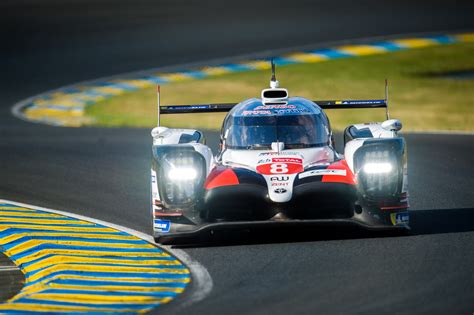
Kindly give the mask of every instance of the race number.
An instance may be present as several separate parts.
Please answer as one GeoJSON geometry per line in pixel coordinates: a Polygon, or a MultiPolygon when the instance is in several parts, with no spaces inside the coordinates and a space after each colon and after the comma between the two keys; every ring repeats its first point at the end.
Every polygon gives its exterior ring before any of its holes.
{"type": "Polygon", "coordinates": [[[288,173],[288,165],[283,163],[274,163],[276,164],[271,164],[270,171],[273,174],[284,174],[288,173]]]}
{"type": "Polygon", "coordinates": [[[272,158],[270,162],[258,165],[256,168],[257,172],[264,175],[285,174],[293,174],[298,173],[303,171],[302,159],[298,158],[283,158],[280,157],[276,158],[272,158]]]}

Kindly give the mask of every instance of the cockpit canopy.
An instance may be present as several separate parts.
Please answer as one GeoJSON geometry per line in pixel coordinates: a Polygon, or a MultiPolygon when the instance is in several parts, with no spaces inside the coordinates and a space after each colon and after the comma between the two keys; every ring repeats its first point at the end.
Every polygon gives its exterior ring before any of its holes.
{"type": "Polygon", "coordinates": [[[250,99],[235,106],[229,113],[224,121],[222,132],[222,136],[226,147],[230,149],[251,149],[260,150],[271,149],[271,142],[283,142],[287,149],[305,148],[323,146],[330,144],[331,131],[328,119],[324,112],[315,104],[307,99],[296,97],[291,97],[287,102],[275,103],[265,103],[264,105],[260,99],[250,99]]]}

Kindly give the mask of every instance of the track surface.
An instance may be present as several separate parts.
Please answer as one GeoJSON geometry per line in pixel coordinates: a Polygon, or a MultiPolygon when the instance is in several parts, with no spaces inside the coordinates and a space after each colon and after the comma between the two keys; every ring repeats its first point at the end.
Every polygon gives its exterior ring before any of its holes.
{"type": "MultiPolygon", "coordinates": [[[[0,2],[0,33],[2,40],[0,55],[0,197],[72,211],[144,231],[149,229],[147,198],[150,136],[146,129],[70,129],[33,125],[11,118],[9,111],[13,103],[37,93],[78,81],[153,67],[196,62],[261,51],[344,39],[404,33],[474,29],[472,1],[365,1],[306,1],[240,2],[202,1],[191,4],[186,1],[87,1],[83,0],[55,1],[12,0],[0,2]]],[[[308,238],[306,242],[272,243],[190,248],[184,250],[209,270],[214,282],[214,289],[206,299],[187,308],[180,308],[180,302],[187,294],[165,307],[169,313],[354,313],[406,312],[411,313],[456,313],[471,314],[474,310],[474,183],[472,163],[474,155],[474,136],[409,135],[409,175],[415,236],[401,237],[368,238],[357,235],[319,235],[308,238]]],[[[216,142],[215,134],[210,134],[211,142],[216,142]]]]}

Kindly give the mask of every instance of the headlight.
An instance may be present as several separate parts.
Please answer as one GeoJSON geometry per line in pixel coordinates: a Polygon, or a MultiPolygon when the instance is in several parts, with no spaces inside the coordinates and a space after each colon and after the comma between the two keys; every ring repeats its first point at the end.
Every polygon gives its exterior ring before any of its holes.
{"type": "Polygon", "coordinates": [[[356,173],[359,190],[365,198],[373,200],[383,200],[396,196],[400,193],[402,180],[403,161],[404,149],[404,143],[402,139],[398,138],[392,139],[379,139],[367,140],[362,147],[356,150],[354,154],[354,165],[356,173]]]}
{"type": "Polygon", "coordinates": [[[392,164],[387,162],[366,162],[363,167],[363,171],[368,174],[373,174],[390,173],[393,169],[392,164]]]}
{"type": "Polygon", "coordinates": [[[158,174],[159,182],[159,193],[167,208],[179,208],[191,206],[196,203],[202,192],[204,182],[206,175],[206,165],[204,157],[193,149],[192,150],[183,148],[175,149],[168,152],[164,153],[158,163],[160,170],[158,174]]]}
{"type": "Polygon", "coordinates": [[[189,167],[175,168],[177,167],[170,169],[168,172],[168,178],[173,181],[191,181],[196,179],[198,174],[198,172],[193,168],[189,167]]]}

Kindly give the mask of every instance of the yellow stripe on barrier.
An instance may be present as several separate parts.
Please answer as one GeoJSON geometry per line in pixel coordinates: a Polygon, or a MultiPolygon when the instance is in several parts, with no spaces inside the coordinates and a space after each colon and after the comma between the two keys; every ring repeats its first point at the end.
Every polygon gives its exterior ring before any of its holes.
{"type": "MultiPolygon", "coordinates": [[[[168,287],[158,286],[160,287],[138,286],[117,286],[107,285],[95,286],[91,285],[87,286],[58,284],[47,285],[50,289],[73,290],[93,291],[106,293],[107,292],[113,292],[126,294],[129,293],[146,293],[169,292],[179,294],[184,292],[184,288],[168,287]]],[[[31,295],[39,292],[44,289],[41,285],[34,288],[29,288],[28,291],[23,292],[16,297],[18,298],[23,297],[27,297],[31,295]]]]}
{"type": "MultiPolygon", "coordinates": [[[[125,254],[115,251],[102,251],[84,250],[74,249],[48,249],[47,251],[34,253],[17,259],[18,263],[25,263],[38,258],[39,256],[43,256],[48,254],[61,255],[65,255],[75,253],[75,254],[101,256],[99,255],[110,256],[115,256],[120,257],[125,254]]],[[[127,257],[160,257],[155,253],[148,253],[127,253],[127,257]]]]}
{"type": "Polygon", "coordinates": [[[104,234],[98,233],[88,234],[82,233],[84,234],[69,233],[65,232],[61,233],[55,232],[44,231],[42,232],[24,233],[20,233],[6,236],[1,238],[2,242],[6,244],[24,237],[29,237],[31,238],[44,236],[57,237],[79,237],[85,239],[90,239],[103,238],[111,240],[132,240],[136,239],[132,236],[124,235],[104,234]]]}
{"type": "Polygon", "coordinates": [[[46,108],[30,108],[26,110],[26,113],[28,117],[37,118],[47,117],[56,118],[67,118],[72,116],[75,117],[79,117],[84,115],[83,110],[73,109],[66,109],[46,108]]]}
{"type": "Polygon", "coordinates": [[[211,76],[214,76],[226,74],[232,72],[232,71],[223,67],[206,67],[202,69],[201,70],[201,71],[211,76]]]}
{"type": "Polygon", "coordinates": [[[258,60],[256,61],[251,61],[240,63],[242,65],[254,68],[254,69],[263,70],[270,69],[271,67],[270,63],[267,61],[258,60]]]}
{"type": "Polygon", "coordinates": [[[108,86],[104,86],[102,87],[96,87],[89,90],[92,92],[96,92],[109,94],[114,95],[114,96],[123,94],[125,91],[124,89],[117,87],[108,86]]]}
{"type": "Polygon", "coordinates": [[[115,80],[111,82],[122,84],[124,84],[136,87],[137,88],[146,88],[154,85],[155,84],[147,80],[132,79],[130,80],[115,80]]]}
{"type": "Polygon", "coordinates": [[[396,44],[402,46],[410,48],[418,48],[439,45],[436,41],[430,39],[422,38],[409,38],[411,39],[406,39],[392,40],[391,42],[396,44]]]}
{"type": "Polygon", "coordinates": [[[19,223],[31,223],[40,225],[47,224],[67,225],[70,224],[88,226],[95,226],[95,225],[88,222],[76,220],[75,221],[67,220],[60,220],[46,219],[40,218],[42,219],[17,218],[11,219],[13,218],[8,218],[0,217],[0,222],[10,222],[13,224],[18,222],[19,223]]]}
{"type": "Polygon", "coordinates": [[[59,288],[65,290],[87,290],[101,292],[107,291],[122,292],[167,292],[182,293],[184,290],[184,288],[178,288],[170,286],[168,287],[158,286],[154,287],[150,287],[128,286],[106,285],[101,285],[100,287],[92,286],[71,285],[67,285],[61,284],[62,285],[53,284],[49,286],[52,288],[59,288]]]}
{"type": "Polygon", "coordinates": [[[285,58],[298,61],[300,62],[309,63],[313,63],[318,62],[325,61],[329,59],[328,57],[323,55],[310,53],[293,53],[282,56],[285,58]]]}
{"type": "Polygon", "coordinates": [[[57,98],[44,100],[37,100],[33,103],[38,107],[45,106],[53,106],[72,107],[76,107],[85,106],[84,102],[79,100],[76,100],[68,96],[68,97],[57,98]]]}
{"type": "Polygon", "coordinates": [[[474,42],[474,33],[462,33],[464,34],[460,34],[454,35],[454,38],[461,42],[474,42]]]}
{"type": "Polygon", "coordinates": [[[32,248],[36,246],[43,245],[51,244],[58,245],[64,245],[85,247],[96,248],[106,248],[127,249],[131,248],[136,249],[152,249],[151,245],[145,244],[119,243],[114,242],[98,241],[93,242],[87,239],[83,240],[65,240],[61,239],[49,240],[43,240],[39,238],[37,239],[33,238],[28,240],[28,239],[21,243],[6,250],[13,255],[15,255],[19,253],[32,248]]]}
{"type": "MultiPolygon", "coordinates": [[[[47,218],[58,218],[62,217],[56,214],[53,214],[33,212],[19,211],[12,212],[6,211],[1,211],[4,209],[0,209],[0,216],[9,216],[28,217],[47,218]]],[[[16,218],[12,218],[13,221],[16,218]]]]}
{"type": "Polygon", "coordinates": [[[387,50],[381,47],[372,46],[368,45],[348,45],[346,46],[342,46],[336,47],[336,51],[337,50],[341,52],[353,55],[360,56],[385,53],[387,52],[387,50]]]}
{"type": "Polygon", "coordinates": [[[103,294],[82,294],[74,293],[70,294],[58,293],[37,293],[27,298],[40,301],[42,300],[46,300],[68,302],[72,303],[79,302],[86,302],[89,304],[96,304],[103,305],[121,303],[127,306],[127,303],[134,304],[146,304],[151,302],[166,303],[172,299],[168,297],[144,296],[132,296],[122,295],[118,296],[103,294]]]}
{"type": "Polygon", "coordinates": [[[163,79],[173,82],[185,81],[188,80],[193,79],[193,77],[182,73],[168,73],[164,74],[159,74],[159,76],[163,79]]]}
{"type": "MultiPolygon", "coordinates": [[[[42,231],[46,229],[53,231],[61,231],[68,232],[66,231],[79,232],[116,232],[109,228],[98,227],[88,226],[81,227],[73,226],[63,226],[59,225],[53,226],[47,225],[49,226],[40,225],[36,224],[32,225],[24,224],[15,224],[15,228],[38,230],[42,231]]],[[[0,231],[10,228],[11,226],[0,225],[0,231]]]]}
{"type": "Polygon", "coordinates": [[[178,260],[163,260],[161,261],[145,259],[141,260],[127,260],[120,257],[112,258],[93,258],[85,257],[60,255],[52,257],[46,258],[30,266],[23,267],[23,270],[29,272],[33,272],[43,268],[57,264],[76,263],[81,263],[93,265],[99,263],[117,265],[121,264],[125,265],[129,265],[134,267],[138,265],[148,266],[161,265],[182,265],[178,260]]]}
{"type": "MultiPolygon", "coordinates": [[[[45,314],[52,313],[56,313],[60,312],[62,313],[69,314],[72,312],[87,312],[98,311],[97,306],[90,307],[84,306],[73,306],[63,305],[59,306],[55,305],[45,305],[40,299],[37,303],[26,303],[4,304],[0,304],[0,311],[4,310],[13,311],[21,311],[28,312],[34,310],[40,312],[44,312],[45,314]]],[[[130,308],[121,308],[123,309],[112,308],[108,306],[104,306],[99,309],[100,312],[109,313],[137,313],[136,309],[130,308]]]]}
{"type": "MultiPolygon", "coordinates": [[[[122,282],[125,280],[130,283],[140,283],[145,282],[150,284],[175,283],[186,284],[190,282],[190,278],[160,278],[158,277],[154,278],[132,277],[122,277],[119,279],[108,277],[104,277],[93,275],[95,276],[77,275],[68,275],[67,278],[69,280],[85,280],[101,282],[101,281],[114,282],[112,281],[122,282]]],[[[61,275],[56,275],[49,278],[43,282],[48,283],[53,282],[58,279],[62,279],[64,277],[61,275]]]]}
{"type": "MultiPolygon", "coordinates": [[[[58,264],[50,267],[34,274],[29,277],[29,281],[35,281],[48,275],[54,272],[69,271],[94,272],[110,272],[112,266],[89,265],[91,266],[68,264],[58,264]]],[[[147,268],[126,267],[118,266],[113,266],[114,273],[126,272],[131,274],[130,277],[134,277],[133,273],[134,274],[139,275],[145,273],[151,275],[157,275],[165,273],[174,274],[187,274],[189,271],[185,269],[158,268],[154,270],[147,268]]]]}

